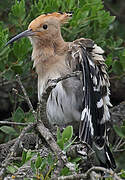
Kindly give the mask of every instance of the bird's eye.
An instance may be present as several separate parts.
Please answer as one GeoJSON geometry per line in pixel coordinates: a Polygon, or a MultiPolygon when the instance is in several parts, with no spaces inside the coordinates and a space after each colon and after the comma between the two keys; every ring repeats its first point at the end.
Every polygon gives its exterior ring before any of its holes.
{"type": "Polygon", "coordinates": [[[45,29],[45,31],[48,27],[45,23],[43,26],[43,29],[45,29]]]}

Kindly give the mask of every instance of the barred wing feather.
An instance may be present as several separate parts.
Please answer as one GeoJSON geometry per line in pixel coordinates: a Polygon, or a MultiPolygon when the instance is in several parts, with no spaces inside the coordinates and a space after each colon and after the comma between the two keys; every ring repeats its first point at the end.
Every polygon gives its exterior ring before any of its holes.
{"type": "Polygon", "coordinates": [[[105,167],[110,168],[115,168],[115,162],[111,152],[110,151],[107,145],[106,130],[106,123],[110,118],[109,110],[108,106],[111,106],[109,95],[110,94],[109,87],[110,85],[108,76],[106,70],[106,66],[104,62],[104,59],[102,55],[105,52],[91,40],[89,39],[82,39],[84,38],[74,41],[71,47],[72,61],[70,65],[74,70],[81,70],[82,72],[83,90],[83,108],[81,116],[81,120],[79,128],[79,139],[88,143],[92,146],[93,146],[99,160],[101,164],[105,165],[105,167]]]}

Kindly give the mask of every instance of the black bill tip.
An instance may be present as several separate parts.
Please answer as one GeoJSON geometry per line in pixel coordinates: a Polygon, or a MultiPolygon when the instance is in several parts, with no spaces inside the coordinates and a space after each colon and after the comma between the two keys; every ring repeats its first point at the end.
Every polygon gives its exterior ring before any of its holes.
{"type": "Polygon", "coordinates": [[[22,32],[19,34],[15,36],[10,40],[6,43],[5,47],[9,45],[10,44],[11,44],[17,40],[23,37],[31,36],[35,33],[31,30],[33,29],[28,29],[30,30],[27,30],[23,32],[22,32]]]}

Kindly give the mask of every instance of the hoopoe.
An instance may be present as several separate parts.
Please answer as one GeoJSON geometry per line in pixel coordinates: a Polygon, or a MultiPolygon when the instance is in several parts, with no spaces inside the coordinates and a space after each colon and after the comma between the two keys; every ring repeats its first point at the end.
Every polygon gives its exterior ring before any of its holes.
{"type": "Polygon", "coordinates": [[[61,25],[65,23],[72,17],[72,13],[67,13],[55,12],[41,15],[32,21],[29,25],[27,30],[19,34],[10,40],[7,45],[23,37],[29,37],[30,40],[33,47],[32,58],[34,62],[34,66],[38,75],[38,100],[40,101],[43,93],[46,88],[49,79],[55,79],[75,71],[81,71],[83,76],[72,77],[58,82],[56,86],[52,91],[49,96],[47,103],[47,116],[50,123],[60,126],[71,124],[75,127],[79,127],[79,136],[80,140],[84,141],[92,146],[95,151],[96,155],[100,162],[103,167],[110,168],[114,169],[116,167],[114,159],[112,154],[107,144],[106,122],[110,119],[109,109],[108,106],[111,106],[109,95],[110,94],[109,87],[110,85],[108,76],[106,71],[106,67],[103,56],[104,51],[91,40],[82,38],[76,40],[72,42],[65,42],[61,34],[61,25]]]}

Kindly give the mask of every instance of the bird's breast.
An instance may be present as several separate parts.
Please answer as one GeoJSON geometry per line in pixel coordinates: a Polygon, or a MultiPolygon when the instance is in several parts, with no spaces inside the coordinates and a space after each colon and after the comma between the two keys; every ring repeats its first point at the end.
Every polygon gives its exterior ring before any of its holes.
{"type": "Polygon", "coordinates": [[[58,83],[57,85],[52,91],[48,99],[47,106],[47,114],[50,124],[55,124],[59,126],[64,126],[70,124],[75,124],[75,123],[80,121],[82,109],[82,101],[83,95],[82,88],[82,84],[79,78],[73,77],[66,80],[64,80],[58,83]]]}
{"type": "Polygon", "coordinates": [[[39,62],[36,66],[36,71],[38,75],[38,98],[40,102],[42,95],[42,94],[46,88],[48,80],[57,79],[70,73],[71,71],[71,70],[66,64],[65,57],[66,59],[66,54],[65,54],[61,56],[59,56],[57,55],[48,59],[45,61],[39,60],[39,62]]]}

